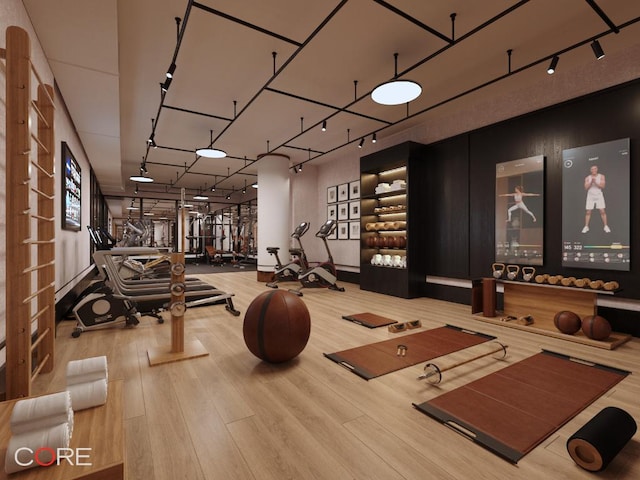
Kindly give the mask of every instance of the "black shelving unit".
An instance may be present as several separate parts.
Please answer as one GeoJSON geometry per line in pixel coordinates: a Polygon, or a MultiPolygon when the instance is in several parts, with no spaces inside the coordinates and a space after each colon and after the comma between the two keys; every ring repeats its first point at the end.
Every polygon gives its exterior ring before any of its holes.
{"type": "Polygon", "coordinates": [[[424,193],[420,188],[425,162],[422,157],[423,145],[412,142],[408,142],[397,146],[362,157],[360,161],[361,171],[361,238],[360,261],[360,285],[362,289],[404,298],[411,298],[421,296],[425,277],[425,256],[422,229],[418,216],[421,197],[424,193]]]}

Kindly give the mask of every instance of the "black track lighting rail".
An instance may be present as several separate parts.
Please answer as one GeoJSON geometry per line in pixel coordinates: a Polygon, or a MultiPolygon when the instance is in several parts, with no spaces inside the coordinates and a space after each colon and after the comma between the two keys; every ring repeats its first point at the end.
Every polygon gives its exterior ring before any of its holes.
{"type": "MultiPolygon", "coordinates": [[[[592,42],[611,33],[615,33],[640,21],[639,17],[616,26],[593,0],[584,0],[597,13],[608,26],[608,30],[520,67],[512,69],[510,64],[507,72],[432,105],[410,114],[407,108],[407,115],[398,121],[392,122],[361,114],[350,109],[355,104],[369,96],[371,92],[366,92],[358,97],[356,88],[353,101],[342,107],[327,104],[319,101],[276,89],[270,86],[282,72],[344,6],[348,0],[343,0],[337,5],[302,43],[292,40],[199,3],[190,0],[187,9],[173,57],[174,64],[186,26],[186,20],[192,6],[294,45],[296,49],[284,62],[280,67],[276,69],[276,55],[274,51],[274,73],[240,111],[236,113],[236,102],[234,102],[234,118],[229,118],[181,108],[164,104],[164,94],[162,97],[158,114],[153,124],[152,137],[158,122],[159,112],[164,108],[215,118],[228,123],[218,134],[213,141],[217,141],[254,102],[265,91],[285,96],[335,110],[332,114],[307,128],[301,128],[301,132],[277,146],[270,147],[267,140],[268,154],[282,148],[309,151],[309,159],[295,163],[300,167],[304,164],[334,152],[354,143],[360,143],[369,136],[407,121],[494,84],[508,77],[537,66],[563,54],[592,42]],[[319,126],[339,113],[345,113],[360,116],[384,125],[366,135],[349,138],[343,143],[323,152],[295,146],[290,144],[305,133],[319,126]]],[[[521,0],[456,39],[454,37],[455,14],[451,14],[452,33],[450,38],[405,13],[383,0],[373,0],[378,4],[431,33],[446,43],[443,47],[402,71],[396,75],[402,77],[453,47],[527,4],[530,0],[521,0]]],[[[202,175],[214,176],[224,181],[235,175],[255,176],[244,171],[258,160],[236,157],[229,157],[246,161],[242,167],[227,175],[197,174],[202,175]]],[[[189,166],[185,165],[175,182],[171,182],[169,187],[174,188],[181,177],[189,173],[199,160],[198,156],[189,166]]],[[[156,147],[194,153],[189,150],[158,146],[156,147]]],[[[147,155],[151,145],[147,144],[147,155]]],[[[143,162],[147,163],[145,154],[143,162]]],[[[155,185],[163,185],[157,181],[155,185]]]]}
{"type": "Polygon", "coordinates": [[[232,122],[234,120],[231,118],[225,117],[218,115],[211,114],[197,111],[165,104],[162,107],[171,110],[178,111],[190,114],[202,116],[228,122],[232,122]]]}
{"type": "Polygon", "coordinates": [[[297,41],[284,36],[261,27],[251,23],[225,13],[203,4],[194,1],[193,6],[207,12],[244,26],[262,33],[298,47],[301,47],[303,44],[297,41]]]}

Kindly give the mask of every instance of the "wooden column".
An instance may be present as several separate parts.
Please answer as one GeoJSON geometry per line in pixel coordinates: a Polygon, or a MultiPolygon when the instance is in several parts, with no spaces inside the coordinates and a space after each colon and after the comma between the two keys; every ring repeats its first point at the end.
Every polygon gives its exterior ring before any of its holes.
{"type": "Polygon", "coordinates": [[[28,299],[31,289],[31,279],[29,274],[25,273],[30,266],[30,246],[27,242],[30,238],[29,196],[29,158],[30,144],[29,117],[31,82],[30,49],[30,41],[27,33],[19,27],[9,26],[6,32],[6,224],[6,358],[6,379],[7,399],[30,396],[31,360],[31,303],[28,299]]]}
{"type": "Polygon", "coordinates": [[[55,151],[53,89],[51,86],[39,85],[36,107],[38,114],[38,138],[40,142],[38,149],[38,163],[37,188],[41,193],[38,198],[38,209],[36,217],[38,236],[38,270],[37,289],[42,292],[38,295],[38,335],[42,337],[36,351],[36,362],[42,373],[52,372],[54,366],[55,294],[54,288],[48,286],[55,284],[55,222],[54,201],[55,197],[54,156],[55,151]]]}

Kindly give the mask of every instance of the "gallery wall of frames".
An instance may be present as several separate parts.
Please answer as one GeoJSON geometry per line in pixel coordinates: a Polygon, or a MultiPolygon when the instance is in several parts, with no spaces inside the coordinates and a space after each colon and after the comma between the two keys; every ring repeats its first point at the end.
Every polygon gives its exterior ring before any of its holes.
{"type": "MultiPolygon", "coordinates": [[[[640,79],[613,88],[426,146],[424,156],[428,173],[419,181],[428,196],[422,208],[421,220],[425,226],[426,246],[429,252],[424,274],[428,276],[468,279],[492,276],[492,263],[499,261],[533,268],[538,273],[619,282],[618,298],[640,299],[640,267],[637,259],[640,254],[640,179],[640,79]]],[[[468,290],[427,282],[425,295],[455,301],[468,301],[468,290]]],[[[418,181],[413,178],[412,188],[418,181]]]]}

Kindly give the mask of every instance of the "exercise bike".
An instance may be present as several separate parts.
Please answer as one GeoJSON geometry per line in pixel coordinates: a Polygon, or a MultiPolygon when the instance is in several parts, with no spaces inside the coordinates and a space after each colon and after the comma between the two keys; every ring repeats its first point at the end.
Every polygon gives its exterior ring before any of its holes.
{"type": "Polygon", "coordinates": [[[73,338],[78,338],[83,331],[112,327],[122,324],[126,327],[133,327],[139,324],[141,315],[132,301],[115,297],[112,291],[108,286],[103,284],[98,290],[84,296],[80,302],[73,309],[73,314],[77,321],[77,325],[72,334],[73,338]]]}
{"type": "Polygon", "coordinates": [[[303,288],[325,288],[342,292],[346,289],[337,285],[337,271],[327,241],[327,237],[332,234],[337,227],[337,222],[334,220],[328,220],[322,226],[315,236],[322,239],[328,256],[328,260],[299,272],[298,279],[303,286],[298,289],[292,289],[288,291],[300,296],[304,295],[299,291],[303,288]]]}
{"type": "Polygon", "coordinates": [[[265,285],[272,288],[278,288],[277,282],[297,281],[300,273],[309,268],[308,262],[300,239],[309,229],[310,222],[302,222],[294,231],[290,236],[298,242],[299,248],[289,248],[289,254],[295,257],[293,261],[283,266],[278,254],[279,247],[267,247],[267,252],[275,256],[276,260],[276,264],[274,274],[275,276],[273,281],[265,285]]]}

